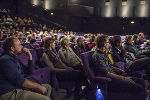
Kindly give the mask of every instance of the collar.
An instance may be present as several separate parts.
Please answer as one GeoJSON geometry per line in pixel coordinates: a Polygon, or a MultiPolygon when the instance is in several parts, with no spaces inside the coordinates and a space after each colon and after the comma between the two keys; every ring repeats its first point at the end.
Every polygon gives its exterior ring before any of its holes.
{"type": "Polygon", "coordinates": [[[4,54],[8,55],[13,58],[16,59],[17,57],[17,56],[10,52],[4,52],[4,54]]]}
{"type": "Polygon", "coordinates": [[[95,51],[101,54],[106,54],[106,52],[103,52],[99,50],[97,50],[95,51]]]}

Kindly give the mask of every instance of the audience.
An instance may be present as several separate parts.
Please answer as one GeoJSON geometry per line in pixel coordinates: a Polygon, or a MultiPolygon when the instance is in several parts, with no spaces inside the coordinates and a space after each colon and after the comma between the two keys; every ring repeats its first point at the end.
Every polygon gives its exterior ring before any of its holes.
{"type": "MultiPolygon", "coordinates": [[[[122,76],[124,73],[124,71],[118,68],[114,67],[115,63],[122,61],[127,65],[126,70],[127,73],[130,72],[145,70],[147,78],[144,78],[150,82],[149,64],[150,60],[149,45],[149,41],[145,39],[144,33],[140,32],[139,34],[131,35],[126,35],[124,46],[119,35],[114,35],[111,39],[107,36],[103,34],[94,35],[90,33],[80,37],[76,38],[76,36],[78,33],[70,31],[56,30],[52,28],[48,27],[48,25],[36,24],[32,19],[27,17],[25,18],[17,16],[11,17],[10,15],[6,16],[2,16],[0,19],[0,23],[4,25],[0,29],[0,39],[2,43],[5,38],[8,38],[4,42],[3,48],[5,52],[0,58],[0,64],[6,67],[1,67],[1,73],[4,75],[0,75],[2,83],[0,88],[0,92],[2,100],[14,98],[14,97],[9,95],[15,94],[15,99],[19,99],[28,100],[32,99],[41,100],[50,100],[51,87],[48,85],[41,85],[37,83],[33,83],[28,80],[25,74],[29,74],[28,76],[32,75],[33,67],[32,60],[32,56],[30,52],[27,48],[23,48],[20,44],[22,44],[30,49],[36,49],[44,47],[44,53],[42,54],[42,58],[43,64],[51,69],[52,73],[51,79],[53,80],[51,84],[53,88],[59,88],[59,81],[74,81],[76,90],[74,95],[79,96],[80,89],[83,83],[87,81],[84,75],[85,73],[82,68],[82,62],[80,58],[82,53],[92,50],[96,52],[92,55],[93,63],[93,68],[96,76],[110,77],[112,81],[108,86],[108,90],[117,91],[126,91],[130,92],[141,91],[146,92],[146,87],[144,81],[141,79],[130,77],[122,76]],[[29,56],[29,64],[27,68],[15,57],[22,52],[29,56]],[[40,90],[42,94],[38,94],[34,92],[24,90],[24,88],[36,88],[40,90]],[[141,47],[141,44],[146,44],[147,47],[141,47]],[[109,54],[113,55],[112,56],[112,60],[110,59],[109,54]],[[11,63],[5,63],[7,59],[7,61],[11,63]],[[21,94],[25,96],[17,96],[21,94]],[[32,26],[37,25],[37,28],[32,26]],[[108,44],[110,40],[111,45],[108,44]],[[94,41],[97,36],[96,42],[94,41]],[[18,80],[15,82],[12,80],[18,80]],[[12,92],[16,90],[18,92],[12,92]],[[31,93],[30,97],[28,93],[31,93]],[[58,48],[58,53],[56,51],[58,48]],[[69,44],[73,44],[73,46],[69,44]],[[55,44],[57,48],[56,50],[55,44]]],[[[71,89],[67,91],[69,95],[71,89]]]]}
{"type": "Polygon", "coordinates": [[[133,72],[145,70],[146,71],[147,79],[149,82],[150,80],[150,59],[149,57],[145,57],[138,59],[132,58],[132,56],[135,56],[133,55],[131,56],[130,53],[126,52],[126,51],[122,45],[121,37],[119,35],[115,35],[115,37],[114,35],[111,42],[112,48],[112,57],[115,63],[120,62],[121,62],[121,61],[126,63],[127,67],[126,65],[126,72],[133,72]],[[126,54],[130,55],[129,57],[125,55],[128,55],[126,54]]]}
{"type": "Polygon", "coordinates": [[[97,37],[96,42],[97,49],[94,53],[92,57],[92,61],[94,73],[97,76],[108,77],[112,79],[112,82],[108,83],[108,90],[113,91],[119,91],[121,92],[126,91],[134,93],[134,92],[141,91],[146,92],[146,88],[144,84],[145,84],[144,80],[142,79],[135,78],[131,77],[127,77],[117,74],[117,72],[121,73],[120,72],[124,73],[123,71],[117,68],[112,66],[108,57],[106,53],[106,49],[109,48],[109,39],[107,35],[102,35],[97,37]]]}

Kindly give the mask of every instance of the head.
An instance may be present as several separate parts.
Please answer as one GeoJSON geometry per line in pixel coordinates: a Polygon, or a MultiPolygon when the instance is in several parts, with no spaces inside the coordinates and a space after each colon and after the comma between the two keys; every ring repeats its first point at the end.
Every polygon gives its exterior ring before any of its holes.
{"type": "Polygon", "coordinates": [[[65,38],[65,36],[61,36],[60,35],[59,40],[60,43],[61,39],[65,38]]]}
{"type": "Polygon", "coordinates": [[[55,49],[55,39],[51,38],[46,38],[44,44],[45,49],[51,49],[49,50],[55,49]]]}
{"type": "Polygon", "coordinates": [[[120,47],[118,46],[122,45],[121,37],[118,35],[114,35],[111,40],[111,42],[110,42],[112,47],[120,47]]]}
{"type": "Polygon", "coordinates": [[[133,40],[135,44],[138,44],[139,42],[139,36],[136,34],[133,35],[133,40]]]}
{"type": "Polygon", "coordinates": [[[70,42],[72,43],[76,43],[76,38],[73,36],[70,37],[70,42]]]}
{"type": "Polygon", "coordinates": [[[140,32],[139,34],[139,38],[140,37],[144,38],[144,33],[140,32]]]}
{"type": "Polygon", "coordinates": [[[92,34],[89,38],[89,42],[91,43],[95,42],[95,36],[93,35],[92,34]]]}
{"type": "Polygon", "coordinates": [[[97,37],[96,40],[96,45],[98,49],[103,49],[104,50],[108,49],[110,45],[109,44],[109,37],[106,35],[101,35],[97,37]]]}
{"type": "Polygon", "coordinates": [[[35,39],[31,39],[30,42],[30,44],[35,45],[33,44],[37,44],[36,40],[35,39]]]}
{"type": "Polygon", "coordinates": [[[67,49],[70,47],[70,43],[68,39],[67,38],[63,38],[60,43],[62,48],[67,49]]]}
{"type": "Polygon", "coordinates": [[[3,44],[3,48],[5,52],[10,52],[16,55],[20,54],[22,52],[23,46],[21,44],[20,40],[18,38],[10,37],[8,38],[6,38],[3,44]]]}
{"type": "Polygon", "coordinates": [[[133,44],[134,40],[133,42],[133,36],[131,35],[126,35],[125,39],[125,43],[128,44],[133,44]]]}
{"type": "Polygon", "coordinates": [[[80,36],[77,40],[78,47],[79,46],[84,46],[84,39],[81,37],[80,36]]]}

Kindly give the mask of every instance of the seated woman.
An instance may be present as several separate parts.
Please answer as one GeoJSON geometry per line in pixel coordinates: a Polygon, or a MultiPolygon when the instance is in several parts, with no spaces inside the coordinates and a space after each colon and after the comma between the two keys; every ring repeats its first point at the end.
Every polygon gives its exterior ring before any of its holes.
{"type": "Polygon", "coordinates": [[[61,47],[58,52],[59,56],[63,63],[64,63],[69,66],[70,66],[75,69],[79,70],[83,67],[81,67],[81,63],[82,63],[80,58],[76,55],[70,47],[70,44],[68,39],[67,38],[63,38],[65,39],[62,39],[61,43],[61,47]]]}
{"type": "MultiPolygon", "coordinates": [[[[61,82],[68,81],[75,82],[75,95],[78,95],[79,90],[78,92],[79,89],[80,91],[81,79],[82,81],[81,74],[77,71],[76,71],[72,68],[67,66],[62,62],[57,53],[55,49],[55,40],[52,38],[47,38],[45,41],[45,52],[43,54],[42,59],[45,63],[51,70],[52,72],[56,72],[53,74],[54,81],[55,80],[52,85],[53,87],[58,88],[59,88],[59,83],[57,81],[58,78],[58,81],[63,81],[61,82]],[[55,78],[55,73],[56,73],[56,77],[55,78]]],[[[67,90],[70,91],[72,90],[67,90]]]]}
{"type": "Polygon", "coordinates": [[[150,66],[149,68],[150,63],[150,59],[149,57],[145,57],[138,59],[134,59],[130,58],[132,59],[127,59],[126,55],[127,53],[123,46],[122,45],[121,37],[119,35],[115,35],[115,37],[114,35],[111,41],[111,43],[112,49],[111,47],[112,51],[112,57],[115,63],[118,62],[122,61],[126,63],[128,66],[127,70],[130,71],[134,72],[135,71],[141,70],[145,70],[147,74],[148,80],[150,79],[150,66]]]}
{"type": "Polygon", "coordinates": [[[96,46],[95,41],[95,36],[94,35],[90,35],[89,38],[88,42],[86,46],[86,50],[89,51],[95,46],[96,46]]]}
{"type": "Polygon", "coordinates": [[[60,72],[69,71],[73,71],[73,68],[67,66],[62,62],[58,56],[56,51],[55,48],[55,40],[51,38],[47,38],[45,41],[45,52],[43,54],[42,58],[45,63],[48,67],[50,67],[53,72],[60,72]]]}

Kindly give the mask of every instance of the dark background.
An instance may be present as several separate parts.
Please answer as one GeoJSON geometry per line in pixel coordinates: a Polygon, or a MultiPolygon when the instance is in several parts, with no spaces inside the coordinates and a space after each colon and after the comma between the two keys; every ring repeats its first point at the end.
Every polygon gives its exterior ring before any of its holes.
{"type": "Polygon", "coordinates": [[[50,0],[50,7],[49,9],[45,9],[45,0],[37,0],[38,4],[35,6],[33,6],[33,0],[1,0],[0,3],[0,7],[1,9],[6,8],[12,9],[11,10],[10,14],[14,15],[23,16],[28,16],[36,20],[42,21],[44,25],[44,23],[56,28],[61,28],[65,30],[70,30],[80,32],[104,33],[111,34],[119,34],[123,35],[128,34],[132,34],[140,32],[144,32],[145,34],[149,34],[150,30],[150,0],[145,0],[147,4],[141,5],[140,2],[142,0],[123,0],[123,1],[127,1],[128,12],[124,15],[126,16],[122,16],[122,12],[126,10],[122,10],[122,0],[50,0]],[[112,14],[108,14],[110,16],[107,16],[107,8],[111,8],[110,13],[112,14]],[[106,1],[110,2],[110,6],[106,6],[105,3],[106,1]],[[130,21],[135,21],[135,24],[131,24],[130,21]],[[147,8],[145,11],[143,8],[145,5],[147,8]],[[54,13],[54,15],[53,16],[49,13],[54,13]],[[144,12],[144,16],[140,14],[144,12]]]}

